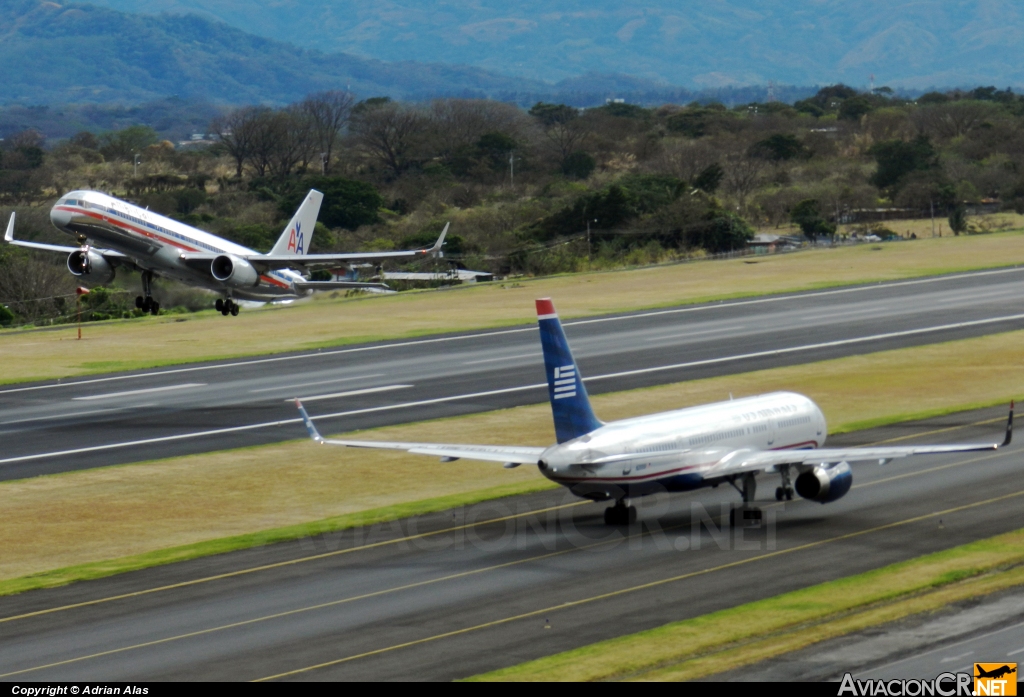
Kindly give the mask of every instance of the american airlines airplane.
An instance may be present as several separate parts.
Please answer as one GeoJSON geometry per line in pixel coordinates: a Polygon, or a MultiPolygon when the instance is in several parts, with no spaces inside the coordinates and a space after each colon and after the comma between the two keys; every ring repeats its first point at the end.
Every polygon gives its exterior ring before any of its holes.
{"type": "Polygon", "coordinates": [[[451,461],[463,458],[505,463],[506,469],[534,463],[543,475],[581,497],[616,503],[605,510],[605,524],[628,525],[636,520],[636,507],[627,504],[628,499],[665,491],[686,491],[728,483],[742,495],[742,507],[732,509],[731,523],[757,521],[762,513],[754,506],[757,473],[778,472],[783,483],[775,491],[776,500],[791,500],[794,494],[825,504],[839,499],[850,490],[853,478],[849,462],[876,461],[881,464],[905,456],[999,449],[1011,443],[1013,410],[1012,402],[1002,444],[968,444],[825,448],[826,424],[823,413],[811,399],[792,392],[779,392],[605,423],[595,417],[585,386],[550,298],[536,300],[540,334],[557,443],[549,447],[383,442],[325,439],[318,432],[299,400],[295,400],[311,438],[319,443],[360,448],[397,449],[451,461]]]}
{"type": "Polygon", "coordinates": [[[152,280],[160,276],[221,293],[224,297],[215,303],[221,314],[238,316],[239,308],[234,299],[269,301],[301,297],[317,290],[360,288],[387,288],[383,284],[348,281],[308,281],[312,269],[342,267],[355,262],[421,258],[440,254],[448,228],[447,224],[433,248],[423,250],[337,254],[307,254],[324,194],[311,189],[269,254],[262,254],[217,236],[96,191],[73,191],[61,197],[50,211],[51,221],[58,229],[75,237],[79,247],[66,247],[14,239],[15,213],[10,216],[4,240],[13,245],[68,254],[67,266],[70,273],[91,285],[110,284],[118,267],[141,272],[143,295],[136,298],[136,307],[156,316],[160,304],[152,298],[152,280]]]}

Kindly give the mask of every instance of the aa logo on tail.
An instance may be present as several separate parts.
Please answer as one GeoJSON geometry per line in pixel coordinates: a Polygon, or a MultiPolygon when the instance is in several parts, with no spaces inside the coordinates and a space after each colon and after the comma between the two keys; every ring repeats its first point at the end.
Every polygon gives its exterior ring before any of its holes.
{"type": "Polygon", "coordinates": [[[304,237],[301,231],[301,222],[296,222],[295,226],[290,233],[289,239],[287,247],[288,251],[300,254],[304,254],[304,237]]]}
{"type": "Polygon", "coordinates": [[[974,663],[974,694],[980,696],[998,695],[1003,696],[1017,695],[1017,663],[974,663]]]}

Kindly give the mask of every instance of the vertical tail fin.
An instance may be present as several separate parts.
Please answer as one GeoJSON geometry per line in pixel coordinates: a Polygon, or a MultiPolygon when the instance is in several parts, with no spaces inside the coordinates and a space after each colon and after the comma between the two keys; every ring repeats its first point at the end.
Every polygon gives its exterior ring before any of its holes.
{"type": "Polygon", "coordinates": [[[540,334],[549,389],[549,395],[558,443],[562,443],[590,433],[603,425],[593,413],[582,378],[576,365],[553,304],[549,298],[536,300],[540,334]]]}
{"type": "Polygon", "coordinates": [[[277,241],[270,253],[272,255],[298,254],[303,255],[307,253],[312,239],[313,232],[324,194],[316,190],[311,189],[277,241]]]}

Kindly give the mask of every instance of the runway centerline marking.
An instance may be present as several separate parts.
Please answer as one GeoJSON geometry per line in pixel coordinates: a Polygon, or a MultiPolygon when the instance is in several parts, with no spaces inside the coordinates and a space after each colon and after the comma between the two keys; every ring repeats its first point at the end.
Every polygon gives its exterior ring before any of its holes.
{"type": "Polygon", "coordinates": [[[107,399],[137,395],[171,391],[200,387],[204,387],[208,383],[184,383],[181,384],[134,390],[76,397],[71,398],[76,401],[83,401],[107,399]]]}
{"type": "MultiPolygon", "coordinates": [[[[396,384],[386,386],[374,387],[329,394],[325,394],[302,397],[300,399],[305,402],[311,402],[338,398],[350,396],[354,396],[399,390],[414,387],[412,384],[396,384]]],[[[292,402],[294,398],[289,398],[282,401],[292,402]]]]}
{"type": "MultiPolygon", "coordinates": [[[[622,542],[652,535],[656,531],[648,529],[637,534],[628,534],[621,538],[600,541],[585,545],[571,547],[526,558],[416,582],[313,605],[280,612],[196,631],[95,653],[11,672],[0,674],[0,678],[5,678],[26,673],[69,664],[189,638],[318,610],[443,582],[459,579],[501,569],[560,556],[574,552],[589,550],[603,545],[618,544],[622,542]]],[[[685,527],[689,528],[691,523],[687,523],[656,530],[661,533],[685,527]]]]}
{"type": "MultiPolygon", "coordinates": [[[[808,351],[929,333],[953,329],[1024,319],[1024,314],[1012,315],[866,336],[762,351],[612,373],[584,378],[584,383],[601,380],[740,361],[750,359],[792,354],[808,351]]],[[[290,419],[167,436],[94,446],[70,450],[33,454],[0,459],[0,465],[54,457],[187,439],[300,423],[301,418],[290,419]]],[[[387,405],[327,414],[311,417],[314,421],[456,401],[543,388],[547,388],[547,383],[536,383],[529,385],[387,405]]]]}
{"type": "Polygon", "coordinates": [[[273,387],[248,390],[251,394],[274,391],[278,391],[293,390],[297,388],[353,381],[361,379],[370,379],[384,376],[384,374],[370,374],[365,375],[336,379],[326,380],[273,387]]]}
{"type": "MultiPolygon", "coordinates": [[[[569,320],[563,322],[563,326],[574,326],[606,322],[625,321],[663,315],[705,311],[724,308],[783,302],[808,298],[831,296],[888,288],[918,285],[970,278],[1007,274],[1021,271],[1022,267],[1018,265],[1012,267],[893,282],[877,282],[846,288],[824,291],[798,292],[746,300],[722,302],[662,310],[646,311],[591,319],[569,320]]],[[[112,381],[254,365],[385,349],[536,331],[533,325],[514,329],[479,332],[455,336],[416,340],[353,348],[303,353],[294,355],[246,360],[210,365],[152,371],[145,373],[104,377],[0,390],[0,394],[58,388],[112,381]]]]}
{"type": "Polygon", "coordinates": [[[718,571],[817,547],[924,520],[1006,500],[1024,495],[1024,489],[1016,492],[969,504],[917,516],[867,529],[804,544],[704,569],[653,581],[522,613],[516,615],[389,646],[257,679],[253,682],[262,682],[295,675],[401,649],[510,623],[522,619],[554,613],[561,610],[572,608],[712,573],[718,571]]]}
{"type": "MultiPolygon", "coordinates": [[[[339,550],[224,573],[117,595],[0,618],[0,624],[7,622],[29,618],[136,597],[188,587],[210,582],[319,560],[434,536],[542,513],[546,513],[591,503],[588,499],[510,515],[476,521],[429,532],[415,534],[339,550]]],[[[344,532],[345,529],[331,532],[344,532]]]]}

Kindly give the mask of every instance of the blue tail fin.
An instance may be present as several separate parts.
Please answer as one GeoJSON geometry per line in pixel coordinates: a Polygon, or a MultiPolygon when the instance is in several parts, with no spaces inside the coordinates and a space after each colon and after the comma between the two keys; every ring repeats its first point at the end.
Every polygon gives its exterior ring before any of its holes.
{"type": "Polygon", "coordinates": [[[593,413],[586,390],[551,300],[539,298],[536,303],[540,333],[557,441],[563,443],[594,431],[602,425],[593,413]]]}

